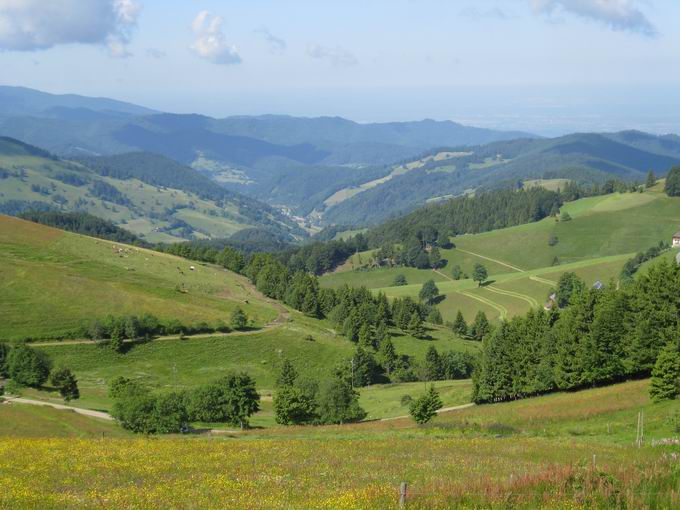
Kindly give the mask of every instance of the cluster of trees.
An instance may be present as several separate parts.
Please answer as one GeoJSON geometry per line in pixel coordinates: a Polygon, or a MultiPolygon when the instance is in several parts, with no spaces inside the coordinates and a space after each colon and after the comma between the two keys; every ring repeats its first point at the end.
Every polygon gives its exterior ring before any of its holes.
{"type": "Polygon", "coordinates": [[[118,377],[109,384],[109,395],[114,401],[112,415],[123,427],[136,433],[155,434],[188,432],[190,422],[225,423],[243,428],[247,427],[250,416],[259,410],[260,397],[257,392],[254,380],[246,373],[231,373],[207,385],[200,386],[190,391],[170,392],[154,394],[140,382],[123,377],[118,377]]]}
{"type": "Polygon", "coordinates": [[[283,362],[277,382],[277,390],[273,403],[276,423],[284,425],[321,424],[340,424],[360,421],[367,415],[358,403],[359,395],[354,389],[354,385],[345,370],[338,370],[330,377],[320,383],[314,380],[301,377],[291,362],[286,358],[283,362]]]}
{"type": "Polygon", "coordinates": [[[665,241],[661,241],[655,246],[651,247],[644,252],[640,252],[630,259],[627,260],[622,269],[620,275],[620,279],[625,282],[629,282],[633,277],[643,263],[657,257],[662,253],[670,249],[670,245],[665,241]]]}
{"type": "Polygon", "coordinates": [[[670,344],[669,349],[678,349],[680,317],[680,266],[662,261],[635,281],[618,289],[613,284],[601,289],[586,287],[583,283],[572,285],[573,291],[565,309],[546,312],[540,309],[504,322],[485,337],[479,365],[473,375],[474,385],[473,399],[477,402],[489,402],[515,399],[555,390],[568,390],[615,382],[631,377],[647,376],[651,373],[660,351],[670,344]]]}
{"type": "Polygon", "coordinates": [[[94,320],[83,334],[88,338],[106,343],[114,352],[124,352],[125,340],[133,341],[142,339],[149,340],[155,336],[166,335],[187,335],[218,332],[228,332],[232,330],[242,330],[248,327],[248,318],[241,308],[237,307],[232,313],[228,324],[222,320],[215,324],[201,323],[193,325],[186,325],[175,319],[168,321],[162,321],[157,317],[151,314],[146,314],[139,316],[132,315],[117,317],[110,315],[102,319],[94,320]]]}
{"type": "Polygon", "coordinates": [[[397,244],[417,236],[418,232],[436,233],[436,238],[426,240],[446,243],[450,237],[468,233],[477,233],[537,221],[551,215],[557,215],[563,199],[559,193],[535,187],[529,189],[492,191],[453,199],[446,202],[427,206],[407,215],[391,221],[370,230],[366,235],[371,248],[397,244]]]}
{"type": "Polygon", "coordinates": [[[4,343],[0,343],[0,378],[9,378],[15,388],[20,387],[30,387],[39,388],[49,381],[52,387],[58,391],[64,400],[68,401],[78,399],[80,395],[76,378],[70,369],[62,366],[53,369],[51,361],[47,355],[42,351],[34,349],[23,343],[10,346],[4,343]]]}
{"type": "Polygon", "coordinates": [[[491,331],[491,325],[484,311],[479,310],[475,316],[474,321],[468,326],[461,311],[458,311],[453,322],[447,325],[460,337],[468,338],[480,341],[491,331]]]}
{"type": "Polygon", "coordinates": [[[102,239],[140,246],[149,246],[144,241],[132,233],[117,226],[111,222],[89,214],[82,212],[44,211],[28,211],[19,215],[23,219],[60,229],[102,239]]]}
{"type": "Polygon", "coordinates": [[[368,249],[368,242],[363,234],[359,233],[347,240],[333,240],[325,242],[316,242],[309,244],[283,252],[279,258],[292,272],[305,271],[316,275],[320,275],[333,269],[342,263],[355,253],[368,249]]]}
{"type": "Polygon", "coordinates": [[[372,258],[376,266],[400,266],[415,267],[420,269],[439,268],[444,264],[439,247],[448,248],[452,246],[447,236],[440,237],[438,230],[429,226],[413,233],[398,245],[386,243],[379,248],[372,258]]]}

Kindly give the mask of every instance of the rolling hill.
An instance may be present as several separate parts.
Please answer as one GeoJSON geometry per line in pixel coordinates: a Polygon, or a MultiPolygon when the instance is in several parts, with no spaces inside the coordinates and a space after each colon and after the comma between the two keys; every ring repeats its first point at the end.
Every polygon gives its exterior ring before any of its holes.
{"type": "Polygon", "coordinates": [[[417,297],[423,282],[433,278],[444,298],[438,305],[445,320],[452,321],[459,309],[470,322],[479,309],[496,320],[524,313],[531,308],[543,305],[563,271],[573,271],[591,285],[599,280],[605,284],[618,278],[620,271],[627,259],[663,241],[670,243],[671,236],[680,229],[680,200],[666,196],[662,191],[663,184],[659,183],[656,187],[642,193],[611,194],[586,198],[565,204],[561,210],[571,216],[571,221],[558,221],[549,217],[540,221],[478,234],[463,235],[452,238],[455,248],[440,250],[446,265],[437,271],[401,267],[368,269],[371,252],[360,253],[336,271],[322,276],[319,281],[323,286],[336,287],[346,284],[367,286],[390,297],[417,297]],[[476,263],[484,264],[489,273],[490,284],[481,288],[469,278],[476,263]],[[393,278],[400,274],[406,276],[407,286],[392,287],[393,278]],[[453,281],[451,267],[460,266],[466,278],[453,281]]]}
{"type": "Polygon", "coordinates": [[[108,315],[118,316],[149,313],[165,320],[181,319],[186,324],[205,322],[227,321],[235,307],[242,307],[259,327],[278,317],[279,310],[252,290],[246,279],[222,269],[195,264],[195,271],[187,261],[167,254],[74,234],[0,214],[0,252],[2,256],[0,299],[3,314],[0,337],[4,339],[76,337],[96,319],[102,319],[108,315]]]}
{"type": "Polygon", "coordinates": [[[63,160],[45,151],[10,138],[0,138],[0,213],[17,214],[29,209],[51,209],[87,212],[112,221],[150,242],[192,239],[226,238],[245,229],[266,229],[289,239],[306,235],[295,223],[268,205],[222,188],[196,171],[163,156],[147,153],[137,153],[112,156],[83,158],[78,162],[63,160]]]}

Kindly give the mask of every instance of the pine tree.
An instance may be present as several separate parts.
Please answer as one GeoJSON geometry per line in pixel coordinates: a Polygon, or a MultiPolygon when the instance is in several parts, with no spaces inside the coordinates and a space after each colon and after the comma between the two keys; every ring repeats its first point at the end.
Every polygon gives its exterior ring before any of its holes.
{"type": "Polygon", "coordinates": [[[276,386],[281,387],[292,386],[295,382],[298,376],[298,373],[291,361],[287,357],[283,361],[279,374],[276,381],[276,386]]]}
{"type": "Polygon", "coordinates": [[[654,186],[655,186],[657,180],[655,174],[653,170],[649,170],[648,174],[647,175],[645,187],[649,189],[650,188],[654,186]]]}
{"type": "Polygon", "coordinates": [[[241,330],[245,329],[247,325],[248,319],[246,315],[240,307],[237,307],[232,314],[230,320],[230,326],[235,330],[241,330]]]}
{"type": "Polygon", "coordinates": [[[490,329],[490,325],[485,313],[481,310],[476,313],[474,322],[471,327],[471,336],[476,340],[480,341],[489,333],[490,329]]]}
{"type": "Polygon", "coordinates": [[[654,367],[652,371],[652,376],[650,384],[650,397],[655,402],[674,399],[680,395],[680,352],[676,343],[670,343],[662,349],[657,359],[654,367]]]}
{"type": "Polygon", "coordinates": [[[439,380],[442,375],[442,369],[441,360],[438,352],[434,346],[430,346],[426,353],[424,366],[424,370],[425,376],[427,381],[432,381],[439,380]]]}
{"type": "Polygon", "coordinates": [[[358,341],[359,345],[365,349],[375,349],[374,341],[374,337],[373,332],[371,327],[368,323],[364,323],[361,327],[359,331],[358,337],[358,341]]]}
{"type": "Polygon", "coordinates": [[[379,363],[388,375],[396,368],[398,359],[397,354],[391,339],[388,337],[381,341],[379,350],[376,357],[379,363]]]}
{"type": "Polygon", "coordinates": [[[316,294],[310,289],[306,292],[303,303],[301,311],[305,314],[310,317],[319,317],[319,306],[316,294]]]}
{"type": "Polygon", "coordinates": [[[453,331],[457,334],[462,337],[467,336],[468,332],[468,327],[463,315],[461,311],[459,310],[454,321],[453,326],[453,331]]]}
{"type": "Polygon", "coordinates": [[[409,411],[411,415],[417,423],[421,425],[427,423],[437,414],[436,411],[442,408],[443,405],[440,397],[434,386],[430,386],[426,394],[411,402],[409,411]]]}
{"type": "Polygon", "coordinates": [[[424,334],[423,322],[420,316],[417,311],[413,311],[410,318],[407,328],[408,333],[417,338],[422,337],[424,334]]]}

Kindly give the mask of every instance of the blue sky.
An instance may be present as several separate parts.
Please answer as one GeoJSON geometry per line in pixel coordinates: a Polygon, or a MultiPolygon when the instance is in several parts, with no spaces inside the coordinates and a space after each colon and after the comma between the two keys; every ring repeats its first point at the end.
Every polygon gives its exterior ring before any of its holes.
{"type": "Polygon", "coordinates": [[[0,83],[26,86],[53,92],[113,97],[167,111],[204,113],[215,116],[245,114],[340,115],[360,121],[408,120],[425,118],[450,119],[483,126],[530,130],[549,134],[575,130],[638,128],[659,132],[680,131],[680,2],[673,0],[354,0],[320,2],[289,0],[0,0],[0,83]]]}

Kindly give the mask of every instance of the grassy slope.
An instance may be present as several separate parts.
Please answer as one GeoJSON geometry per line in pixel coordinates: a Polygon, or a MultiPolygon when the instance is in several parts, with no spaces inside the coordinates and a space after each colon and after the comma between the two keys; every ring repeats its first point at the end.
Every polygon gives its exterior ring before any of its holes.
{"type": "MultiPolygon", "coordinates": [[[[205,338],[160,340],[138,344],[125,354],[116,354],[95,344],[64,345],[58,344],[41,347],[55,363],[70,367],[78,378],[82,398],[73,405],[90,408],[109,409],[111,402],[107,395],[107,383],[119,375],[136,378],[159,390],[191,388],[214,380],[230,371],[245,371],[254,377],[261,394],[268,395],[272,394],[282,358],[289,358],[303,375],[319,379],[325,377],[336,366],[350,358],[356,346],[343,337],[334,334],[329,323],[307,318],[296,312],[291,312],[291,320],[281,326],[264,331],[246,335],[205,338]],[[314,341],[306,339],[310,334],[314,341]]],[[[420,340],[405,335],[394,337],[397,352],[423,359],[428,346],[433,345],[441,352],[449,350],[476,351],[478,343],[459,339],[444,328],[430,330],[431,340],[420,340]]],[[[48,400],[55,397],[48,391],[24,390],[24,395],[48,400]]]]}
{"type": "Polygon", "coordinates": [[[167,507],[278,508],[323,508],[382,509],[398,507],[398,485],[405,480],[409,482],[408,506],[412,508],[451,508],[462,502],[471,507],[507,508],[510,497],[514,508],[671,508],[678,495],[676,470],[665,459],[679,447],[649,447],[650,440],[672,436],[667,414],[679,410],[680,403],[650,404],[646,395],[647,381],[638,381],[605,388],[543,397],[516,402],[483,406],[443,414],[425,427],[416,427],[409,419],[331,427],[297,427],[247,432],[247,439],[207,440],[184,438],[119,440],[34,440],[0,439],[0,457],[5,468],[0,504],[11,508],[82,506],[95,506],[103,500],[113,506],[142,508],[167,507]],[[640,449],[632,447],[638,410],[645,409],[647,445],[640,449]],[[600,486],[604,499],[595,502],[585,499],[600,486]],[[121,481],[135,479],[135,484],[121,486],[121,481]],[[626,504],[617,504],[616,494],[625,498],[626,504]],[[176,476],[190,471],[192,480],[176,476]],[[592,474],[597,481],[590,486],[592,474]]]}
{"type": "Polygon", "coordinates": [[[151,313],[165,319],[179,318],[184,323],[227,321],[232,311],[240,305],[259,327],[277,316],[277,310],[251,289],[246,279],[217,267],[197,264],[172,256],[69,233],[10,217],[0,216],[0,252],[3,263],[0,267],[0,306],[3,311],[3,319],[0,323],[0,338],[8,339],[28,337],[49,338],[70,332],[108,314],[114,315],[151,313]],[[195,271],[188,269],[193,263],[195,271]]]}
{"type": "Polygon", "coordinates": [[[362,284],[386,293],[390,297],[417,296],[423,282],[432,277],[445,297],[439,306],[445,320],[452,320],[460,309],[467,320],[471,320],[479,309],[491,317],[498,318],[526,312],[531,306],[542,305],[561,274],[566,271],[574,271],[590,285],[599,280],[605,283],[617,278],[621,268],[627,259],[638,251],[646,249],[662,240],[670,241],[670,236],[680,228],[680,200],[664,196],[660,185],[646,193],[616,194],[587,198],[566,204],[562,209],[571,215],[572,221],[558,222],[550,218],[538,222],[480,234],[460,236],[454,239],[456,249],[442,250],[442,256],[448,264],[438,273],[410,268],[375,269],[368,271],[342,271],[322,276],[321,285],[337,287],[345,283],[362,284]],[[452,265],[460,265],[466,275],[470,275],[475,263],[483,263],[490,274],[491,286],[479,289],[471,280],[447,281],[452,265]],[[394,275],[404,273],[410,285],[402,287],[389,287],[394,275]],[[558,237],[558,243],[551,247],[547,241],[553,236],[558,237]],[[552,266],[554,257],[558,257],[559,265],[552,266]]]}
{"type": "Polygon", "coordinates": [[[197,236],[225,237],[254,224],[240,215],[236,206],[228,203],[222,209],[211,201],[202,199],[194,194],[179,190],[148,185],[136,179],[122,180],[99,176],[79,165],[71,166],[56,160],[27,155],[0,155],[0,168],[11,170],[24,169],[26,178],[13,177],[0,180],[0,203],[10,200],[38,201],[56,207],[53,197],[59,194],[69,201],[65,206],[69,211],[80,198],[86,201],[79,209],[122,225],[151,242],[169,242],[181,240],[183,235],[177,229],[167,233],[155,231],[160,227],[169,227],[170,221],[151,218],[152,214],[161,215],[168,209],[177,208],[172,217],[185,221],[199,232],[197,236]],[[104,181],[117,189],[131,201],[134,207],[112,203],[92,196],[88,192],[89,185],[75,186],[63,183],[55,177],[60,174],[72,174],[81,175],[92,180],[104,181]],[[34,184],[52,191],[48,196],[30,189],[34,184]],[[227,217],[222,216],[223,211],[227,213],[227,217]]]}

